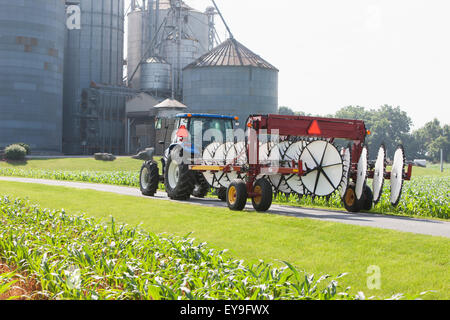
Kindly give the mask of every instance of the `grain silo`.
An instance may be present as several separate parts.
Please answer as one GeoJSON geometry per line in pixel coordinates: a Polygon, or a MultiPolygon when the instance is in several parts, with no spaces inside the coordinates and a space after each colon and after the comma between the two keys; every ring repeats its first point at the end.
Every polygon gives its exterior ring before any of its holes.
{"type": "Polygon", "coordinates": [[[276,114],[278,109],[278,69],[245,47],[234,38],[230,38],[214,49],[183,69],[183,102],[191,112],[206,113],[239,116],[241,125],[245,125],[245,121],[250,114],[276,114]]]}
{"type": "Polygon", "coordinates": [[[180,0],[180,16],[177,17],[176,9],[171,6],[177,1],[163,0],[147,0],[137,3],[132,1],[132,9],[128,16],[128,37],[127,70],[128,84],[131,88],[140,89],[142,67],[138,65],[150,57],[157,56],[161,57],[171,64],[175,69],[175,79],[174,84],[176,85],[178,81],[178,75],[183,67],[207,52],[210,40],[209,36],[210,32],[210,26],[207,13],[203,13],[190,7],[180,0]],[[181,24],[182,34],[180,47],[181,57],[181,67],[178,67],[178,58],[174,57],[178,49],[176,42],[177,34],[176,30],[181,24]],[[190,57],[186,63],[186,57],[190,57]]]}
{"type": "MultiPolygon", "coordinates": [[[[87,114],[81,102],[83,90],[90,88],[91,83],[110,86],[123,86],[124,19],[124,0],[81,0],[77,1],[69,1],[70,5],[79,7],[81,22],[79,28],[68,29],[66,33],[64,91],[64,120],[63,149],[66,154],[80,154],[85,148],[87,141],[83,140],[84,129],[81,125],[85,118],[97,117],[97,114],[87,114]]],[[[106,94],[112,90],[106,90],[106,94]]]]}
{"type": "Polygon", "coordinates": [[[156,96],[161,95],[166,95],[170,93],[171,87],[171,66],[164,59],[157,57],[152,57],[148,59],[141,66],[142,71],[141,74],[141,90],[152,93],[156,96]]]}
{"type": "Polygon", "coordinates": [[[64,0],[44,0],[22,1],[0,0],[0,149],[12,143],[21,142],[29,144],[34,151],[49,152],[61,152],[62,131],[62,94],[65,20],[65,5],[64,0]]]}

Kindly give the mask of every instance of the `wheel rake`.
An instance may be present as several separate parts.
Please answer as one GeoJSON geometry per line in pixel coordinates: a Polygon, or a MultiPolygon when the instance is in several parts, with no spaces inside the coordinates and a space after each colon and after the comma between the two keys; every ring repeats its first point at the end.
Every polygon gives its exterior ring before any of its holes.
{"type": "Polygon", "coordinates": [[[247,119],[247,129],[245,141],[221,143],[213,142],[204,149],[201,165],[190,165],[190,170],[202,172],[209,184],[215,188],[226,188],[227,205],[233,210],[244,210],[246,202],[242,199],[251,199],[254,208],[258,211],[265,211],[270,208],[273,194],[282,193],[288,195],[294,194],[299,196],[328,197],[338,191],[345,208],[351,212],[367,210],[380,201],[385,180],[391,180],[390,201],[393,206],[397,206],[400,200],[404,180],[410,180],[412,171],[411,163],[405,171],[406,164],[403,146],[399,146],[395,153],[391,172],[386,171],[386,149],[384,145],[380,147],[376,161],[369,163],[369,151],[365,141],[368,134],[364,122],[359,120],[277,115],[253,115],[247,119]],[[349,140],[348,146],[339,150],[335,140],[349,140]],[[367,180],[373,179],[371,190],[367,180]]]}

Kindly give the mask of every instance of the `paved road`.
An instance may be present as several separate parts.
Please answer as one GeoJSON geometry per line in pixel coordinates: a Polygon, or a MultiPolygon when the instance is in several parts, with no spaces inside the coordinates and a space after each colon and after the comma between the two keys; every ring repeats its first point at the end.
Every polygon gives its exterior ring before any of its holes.
{"type": "MultiPolygon", "coordinates": [[[[314,219],[354,225],[381,228],[426,235],[439,236],[450,238],[450,222],[394,216],[366,213],[350,214],[344,211],[334,211],[296,207],[273,205],[268,213],[301,218],[314,219]]],[[[8,177],[0,177],[0,181],[12,181],[16,182],[41,184],[82,189],[87,189],[124,195],[139,197],[143,197],[138,188],[125,187],[101,184],[84,183],[65,181],[8,177]]],[[[215,207],[226,207],[226,204],[216,199],[199,199],[193,198],[188,202],[182,202],[190,204],[215,207]]],[[[166,194],[162,192],[158,192],[154,198],[159,200],[174,201],[167,198],[166,194]]],[[[251,204],[248,204],[246,209],[253,210],[251,204]]]]}

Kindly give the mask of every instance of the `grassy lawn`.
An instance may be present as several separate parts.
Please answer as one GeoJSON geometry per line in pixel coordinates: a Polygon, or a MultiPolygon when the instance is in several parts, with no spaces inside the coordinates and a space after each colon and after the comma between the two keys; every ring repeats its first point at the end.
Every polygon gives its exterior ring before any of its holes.
{"type": "Polygon", "coordinates": [[[58,170],[76,171],[76,170],[99,171],[140,171],[143,161],[133,159],[130,157],[119,157],[114,161],[110,162],[104,161],[99,161],[92,158],[69,158],[47,159],[38,159],[28,160],[21,162],[12,162],[0,161],[0,167],[5,167],[21,169],[35,169],[58,170]]]}
{"type": "Polygon", "coordinates": [[[116,220],[134,226],[140,225],[143,229],[157,233],[166,233],[183,236],[190,232],[200,242],[206,242],[212,247],[220,250],[227,248],[232,257],[250,262],[256,262],[260,259],[275,263],[279,260],[285,260],[303,270],[317,275],[328,274],[335,276],[343,272],[350,273],[339,282],[345,287],[350,286],[352,292],[363,291],[367,296],[388,297],[398,292],[412,295],[429,290],[437,290],[426,298],[450,299],[450,280],[449,255],[450,239],[413,234],[373,228],[347,225],[335,223],[248,212],[234,213],[225,208],[208,208],[191,205],[91,191],[49,186],[7,182],[0,182],[0,195],[8,195],[25,198],[44,207],[62,209],[73,214],[84,212],[91,216],[108,221],[110,216],[114,216],[116,220]],[[381,268],[381,290],[369,290],[366,285],[367,277],[367,268],[373,264],[381,268]]]}
{"type": "MultiPolygon", "coordinates": [[[[0,167],[10,168],[27,169],[65,170],[72,171],[80,170],[93,171],[140,171],[143,161],[133,159],[130,157],[118,157],[115,161],[109,162],[95,160],[94,158],[71,158],[49,159],[39,159],[27,160],[23,162],[12,162],[0,161],[0,167]]],[[[450,163],[444,163],[444,173],[440,172],[440,164],[431,164],[426,167],[428,168],[413,167],[413,176],[450,176],[450,163]]],[[[155,157],[155,159],[158,163],[161,168],[160,157],[155,157]]]]}
{"type": "Polygon", "coordinates": [[[450,176],[450,163],[444,163],[444,170],[442,173],[440,169],[440,164],[431,164],[426,167],[427,168],[417,167],[413,167],[413,176],[450,176]]]}

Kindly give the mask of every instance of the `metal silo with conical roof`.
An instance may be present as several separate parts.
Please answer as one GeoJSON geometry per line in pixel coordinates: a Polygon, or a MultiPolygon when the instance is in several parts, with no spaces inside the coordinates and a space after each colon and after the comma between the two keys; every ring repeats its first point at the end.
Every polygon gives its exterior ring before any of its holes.
{"type": "Polygon", "coordinates": [[[245,121],[250,114],[276,114],[278,109],[278,76],[279,70],[233,38],[230,38],[183,69],[183,102],[191,112],[206,113],[239,116],[241,125],[245,125],[245,121]]]}
{"type": "Polygon", "coordinates": [[[23,142],[29,144],[34,151],[61,153],[62,131],[62,96],[65,19],[65,0],[32,0],[24,1],[0,0],[0,149],[12,143],[23,142]]]}

